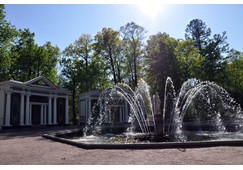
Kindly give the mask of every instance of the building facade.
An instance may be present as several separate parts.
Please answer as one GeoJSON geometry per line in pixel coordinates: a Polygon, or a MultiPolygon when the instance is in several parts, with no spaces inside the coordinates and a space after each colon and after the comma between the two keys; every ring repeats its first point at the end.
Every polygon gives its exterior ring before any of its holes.
{"type": "Polygon", "coordinates": [[[99,91],[90,91],[88,92],[79,94],[79,123],[82,125],[86,124],[92,112],[95,112],[95,114],[105,113],[104,122],[104,123],[108,123],[117,124],[127,123],[128,121],[130,110],[129,104],[123,99],[119,98],[114,98],[113,102],[109,99],[102,97],[100,97],[101,92],[99,91]],[[107,103],[108,102],[110,103],[107,105],[103,103],[107,103]]]}
{"type": "Polygon", "coordinates": [[[12,127],[31,126],[54,125],[62,125],[69,124],[68,117],[68,100],[70,91],[66,89],[58,88],[50,81],[44,76],[40,76],[26,82],[23,82],[12,80],[0,82],[0,129],[12,127]]]}

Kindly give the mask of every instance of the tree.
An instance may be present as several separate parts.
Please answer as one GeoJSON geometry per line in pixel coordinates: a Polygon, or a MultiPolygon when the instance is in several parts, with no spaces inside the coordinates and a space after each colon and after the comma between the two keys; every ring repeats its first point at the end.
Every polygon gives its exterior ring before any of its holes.
{"type": "Polygon", "coordinates": [[[90,89],[103,90],[109,87],[110,85],[109,75],[107,71],[108,69],[108,67],[103,60],[97,53],[93,53],[92,58],[92,60],[90,66],[90,71],[89,75],[93,76],[92,77],[89,85],[90,89]]]}
{"type": "Polygon", "coordinates": [[[64,55],[67,56],[72,56],[75,67],[78,67],[76,71],[77,71],[77,75],[78,77],[77,81],[80,82],[77,84],[80,93],[83,92],[87,91],[92,87],[90,82],[93,80],[92,73],[89,66],[90,66],[92,58],[92,44],[93,40],[90,34],[82,34],[82,35],[65,49],[64,55]]]}
{"type": "Polygon", "coordinates": [[[205,78],[203,79],[211,81],[215,81],[221,84],[224,83],[220,80],[224,80],[224,73],[226,66],[226,57],[223,55],[227,54],[228,50],[228,43],[226,42],[227,36],[226,37],[226,32],[223,32],[222,35],[218,34],[215,34],[212,39],[210,39],[205,49],[205,53],[204,55],[206,58],[205,63],[204,61],[205,78]]]}
{"type": "Polygon", "coordinates": [[[31,33],[29,29],[25,29],[23,30],[19,30],[19,34],[16,40],[15,45],[11,50],[13,57],[14,62],[12,63],[11,70],[12,78],[16,80],[22,81],[26,81],[31,79],[35,77],[34,75],[33,77],[34,65],[35,67],[34,62],[36,61],[36,57],[37,57],[35,54],[38,48],[38,47],[35,43],[34,36],[36,35],[33,33],[31,33]]]}
{"type": "Polygon", "coordinates": [[[78,97],[78,94],[85,92],[89,90],[102,90],[107,87],[107,79],[105,71],[105,66],[102,60],[98,57],[96,53],[93,53],[92,45],[93,40],[90,35],[86,34],[82,34],[77,41],[76,40],[68,46],[67,46],[63,52],[62,59],[60,63],[62,67],[62,76],[60,77],[62,81],[64,86],[71,90],[71,99],[70,104],[72,104],[72,120],[73,124],[77,124],[78,97]]]}
{"type": "Polygon", "coordinates": [[[206,26],[205,22],[199,19],[193,19],[187,26],[185,32],[186,30],[185,36],[186,40],[190,40],[189,39],[193,40],[195,48],[196,47],[201,52],[205,49],[208,40],[211,34],[211,29],[206,26]]]}
{"type": "Polygon", "coordinates": [[[37,70],[35,74],[36,76],[43,75],[53,82],[56,86],[58,84],[57,69],[56,67],[58,62],[60,59],[60,51],[59,47],[55,46],[52,45],[50,41],[48,41],[42,46],[38,46],[37,52],[36,53],[36,57],[37,59],[36,64],[37,68],[34,69],[37,70]]]}
{"type": "Polygon", "coordinates": [[[164,97],[165,84],[167,77],[171,77],[174,83],[176,89],[179,89],[181,80],[180,79],[177,60],[176,61],[175,49],[178,45],[178,41],[175,39],[170,37],[168,34],[164,33],[158,33],[155,35],[150,36],[148,41],[146,61],[148,65],[148,76],[147,80],[150,86],[151,86],[152,93],[153,95],[156,91],[159,93],[160,99],[163,99],[164,97]]]}
{"type": "Polygon", "coordinates": [[[138,79],[143,76],[142,75],[141,73],[143,73],[141,64],[143,63],[143,53],[144,55],[143,42],[144,36],[146,32],[144,28],[143,27],[138,25],[133,22],[129,23],[128,23],[120,28],[120,32],[122,33],[125,44],[126,50],[125,48],[126,61],[128,64],[127,70],[126,72],[131,75],[129,75],[129,81],[132,83],[129,83],[133,89],[134,88],[137,87],[138,83],[138,79]]]}
{"type": "Polygon", "coordinates": [[[185,36],[187,40],[192,40],[194,43],[195,47],[199,50],[201,55],[205,57],[203,67],[205,74],[203,79],[206,80],[219,82],[222,78],[223,74],[220,74],[224,71],[226,64],[224,54],[228,52],[228,44],[226,41],[227,37],[226,36],[226,32],[223,32],[222,35],[218,34],[215,34],[212,39],[211,36],[211,29],[207,27],[205,23],[201,20],[197,19],[194,19],[187,25],[186,30],[185,36]]]}
{"type": "Polygon", "coordinates": [[[121,68],[124,63],[124,59],[122,53],[122,43],[119,37],[121,37],[120,36],[119,32],[114,30],[110,28],[104,28],[103,27],[102,32],[98,32],[95,36],[95,39],[94,48],[97,54],[101,56],[104,60],[103,61],[109,66],[108,68],[110,71],[113,77],[113,80],[114,84],[121,83],[123,77],[121,68]]]}
{"type": "Polygon", "coordinates": [[[59,48],[57,47],[52,46],[50,42],[48,42],[42,46],[38,46],[35,42],[34,38],[35,34],[31,32],[28,28],[23,30],[19,30],[19,34],[16,40],[15,44],[11,49],[12,60],[12,64],[10,69],[11,77],[16,80],[23,81],[27,81],[41,75],[45,76],[54,82],[54,84],[58,84],[57,79],[57,73],[56,66],[59,56],[59,48]]]}
{"type": "Polygon", "coordinates": [[[198,49],[194,47],[194,44],[192,40],[187,40],[183,41],[179,41],[178,45],[175,49],[175,53],[177,61],[178,61],[178,65],[180,69],[180,76],[181,82],[183,82],[190,78],[193,78],[202,79],[204,75],[203,68],[203,64],[205,59],[206,58],[201,55],[199,50],[198,49]]]}
{"type": "Polygon", "coordinates": [[[15,27],[10,24],[12,23],[5,21],[5,16],[4,5],[0,5],[0,56],[1,54],[0,61],[0,80],[4,80],[13,79],[21,81],[27,81],[38,76],[43,75],[54,82],[54,84],[58,84],[57,75],[57,71],[56,66],[59,55],[59,48],[52,46],[50,42],[48,42],[42,46],[38,46],[35,42],[35,34],[28,29],[21,30],[21,29],[17,31],[15,27]]]}
{"type": "Polygon", "coordinates": [[[224,76],[226,77],[225,79],[224,86],[227,91],[230,92],[232,97],[243,107],[243,53],[239,51],[232,49],[231,49],[227,57],[228,57],[227,61],[226,70],[224,76]]]}
{"type": "Polygon", "coordinates": [[[243,53],[239,51],[232,49],[231,49],[228,55],[226,70],[226,76],[228,80],[224,83],[226,83],[225,86],[230,92],[237,93],[242,93],[243,89],[243,53]]]}
{"type": "Polygon", "coordinates": [[[71,92],[72,98],[70,103],[72,106],[72,121],[75,126],[77,123],[77,114],[76,112],[77,108],[76,103],[77,95],[76,90],[77,92],[78,75],[78,68],[79,70],[78,63],[79,61],[77,57],[75,57],[75,53],[73,53],[74,49],[72,44],[71,43],[68,47],[67,46],[63,52],[63,56],[60,64],[61,64],[63,68],[62,71],[63,79],[65,80],[66,84],[65,86],[72,90],[71,92]]]}
{"type": "Polygon", "coordinates": [[[90,52],[91,54],[92,48],[92,42],[93,40],[90,34],[82,34],[79,38],[79,39],[74,42],[74,50],[75,48],[74,54],[75,52],[77,56],[82,57],[85,62],[85,69],[87,72],[88,68],[88,65],[90,61],[91,57],[90,52]]]}
{"type": "Polygon", "coordinates": [[[5,13],[4,9],[5,9],[4,5],[0,4],[0,81],[2,81],[7,80],[11,78],[10,72],[10,68],[12,61],[10,51],[13,45],[15,37],[17,36],[17,32],[15,27],[5,20],[5,13]]]}

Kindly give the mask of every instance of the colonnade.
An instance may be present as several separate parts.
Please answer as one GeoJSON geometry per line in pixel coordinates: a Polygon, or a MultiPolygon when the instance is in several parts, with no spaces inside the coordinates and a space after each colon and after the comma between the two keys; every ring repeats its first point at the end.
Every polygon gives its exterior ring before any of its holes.
{"type": "MultiPolygon", "coordinates": [[[[32,105],[40,105],[40,124],[43,125],[53,125],[57,124],[57,99],[60,98],[65,98],[65,124],[69,124],[68,117],[68,96],[58,96],[57,94],[53,94],[45,95],[36,93],[32,93],[29,91],[25,92],[27,91],[22,90],[21,92],[17,92],[21,94],[20,103],[20,116],[19,125],[21,126],[25,126],[32,125],[32,105]],[[33,95],[37,95],[44,96],[48,97],[48,103],[36,102],[31,102],[30,100],[30,96],[33,95]],[[52,103],[52,99],[53,97],[53,101],[52,103]],[[53,105],[53,110],[52,108],[53,105]],[[48,112],[47,110],[48,107],[48,112]]],[[[7,91],[6,92],[6,103],[5,122],[4,126],[11,126],[10,122],[11,112],[11,95],[14,91],[9,90],[7,91]]]]}

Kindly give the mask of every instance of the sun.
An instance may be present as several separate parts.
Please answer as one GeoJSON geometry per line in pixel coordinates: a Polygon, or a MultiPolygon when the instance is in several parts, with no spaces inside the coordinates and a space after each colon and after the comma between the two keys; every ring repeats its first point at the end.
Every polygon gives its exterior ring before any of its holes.
{"type": "Polygon", "coordinates": [[[159,14],[163,8],[163,4],[157,3],[140,3],[142,4],[138,4],[138,6],[143,14],[151,18],[154,18],[159,15],[159,14]]]}

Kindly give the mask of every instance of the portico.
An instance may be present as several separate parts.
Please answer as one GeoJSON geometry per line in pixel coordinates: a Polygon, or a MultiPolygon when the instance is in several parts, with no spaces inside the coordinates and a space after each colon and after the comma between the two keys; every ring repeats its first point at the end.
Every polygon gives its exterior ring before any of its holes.
{"type": "MultiPolygon", "coordinates": [[[[129,103],[122,99],[114,98],[115,99],[113,105],[108,108],[107,109],[105,104],[103,108],[97,107],[99,111],[97,111],[97,114],[104,112],[105,109],[104,122],[107,123],[120,124],[129,122],[128,121],[130,110],[130,108],[129,103]]],[[[93,110],[95,105],[99,105],[98,101],[99,103],[100,101],[100,106],[102,102],[104,103],[108,102],[106,98],[100,98],[101,91],[90,91],[88,92],[79,94],[79,124],[86,124],[92,111],[93,110]]]]}
{"type": "Polygon", "coordinates": [[[69,124],[68,117],[68,97],[71,92],[65,89],[58,88],[44,76],[40,76],[27,82],[21,82],[12,80],[0,82],[0,130],[2,127],[19,126],[24,126],[47,125],[60,125],[69,124]]]}

